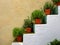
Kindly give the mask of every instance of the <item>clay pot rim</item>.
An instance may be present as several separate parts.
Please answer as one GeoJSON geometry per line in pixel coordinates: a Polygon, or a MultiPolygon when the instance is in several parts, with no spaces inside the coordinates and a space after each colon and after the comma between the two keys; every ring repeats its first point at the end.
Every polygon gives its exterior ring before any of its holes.
{"type": "Polygon", "coordinates": [[[46,8],[45,10],[52,10],[50,8],[46,8]]]}

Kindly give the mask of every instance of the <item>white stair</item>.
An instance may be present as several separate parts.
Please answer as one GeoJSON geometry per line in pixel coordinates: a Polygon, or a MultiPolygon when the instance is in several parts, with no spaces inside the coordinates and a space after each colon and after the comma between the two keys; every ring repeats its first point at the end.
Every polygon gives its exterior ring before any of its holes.
{"type": "Polygon", "coordinates": [[[36,45],[34,43],[36,38],[35,34],[24,34],[24,39],[23,37],[24,42],[23,40],[23,45],[28,45],[26,44],[31,45],[36,45]]]}
{"type": "Polygon", "coordinates": [[[60,15],[60,6],[58,6],[58,15],[60,15]]]}
{"type": "Polygon", "coordinates": [[[23,45],[23,43],[19,42],[13,42],[12,45],[23,45]]]}
{"type": "Polygon", "coordinates": [[[55,38],[60,39],[60,6],[58,6],[58,15],[48,15],[47,18],[47,24],[35,24],[34,30],[35,28],[35,34],[24,34],[23,39],[23,45],[46,45],[51,41],[55,39],[55,38]]]}

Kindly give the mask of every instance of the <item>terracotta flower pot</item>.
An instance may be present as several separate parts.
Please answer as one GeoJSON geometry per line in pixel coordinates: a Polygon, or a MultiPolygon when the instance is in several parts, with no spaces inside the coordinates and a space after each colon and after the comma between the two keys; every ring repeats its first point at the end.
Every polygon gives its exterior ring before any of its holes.
{"type": "Polygon", "coordinates": [[[46,15],[50,15],[51,11],[50,9],[45,9],[45,13],[46,15]]]}
{"type": "Polygon", "coordinates": [[[27,33],[31,33],[32,29],[29,27],[27,27],[26,30],[27,33]]]}
{"type": "Polygon", "coordinates": [[[60,2],[57,2],[56,5],[59,6],[60,4],[60,2]]]}
{"type": "Polygon", "coordinates": [[[23,38],[22,36],[17,36],[17,40],[18,42],[22,42],[23,38]]]}
{"type": "Polygon", "coordinates": [[[35,19],[35,24],[41,24],[42,23],[41,19],[35,19]]]}

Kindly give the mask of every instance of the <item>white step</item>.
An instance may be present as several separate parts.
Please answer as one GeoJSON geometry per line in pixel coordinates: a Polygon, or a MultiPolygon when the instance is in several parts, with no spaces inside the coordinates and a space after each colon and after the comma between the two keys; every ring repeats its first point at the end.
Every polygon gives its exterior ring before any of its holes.
{"type": "Polygon", "coordinates": [[[23,43],[21,42],[12,42],[12,45],[23,45],[23,43]]]}
{"type": "Polygon", "coordinates": [[[36,36],[33,36],[36,34],[24,34],[23,39],[23,45],[34,45],[35,40],[36,36]]]}
{"type": "Polygon", "coordinates": [[[58,15],[60,15],[60,6],[58,6],[58,15]]]}
{"type": "Polygon", "coordinates": [[[52,26],[52,23],[55,24],[53,23],[58,23],[59,22],[60,18],[60,16],[58,15],[48,15],[47,18],[47,24],[51,24],[52,26]],[[57,22],[57,21],[58,21],[58,22],[57,22]]]}
{"type": "Polygon", "coordinates": [[[40,34],[42,32],[46,32],[44,31],[48,30],[48,25],[46,24],[35,24],[35,32],[36,34],[40,34]]]}

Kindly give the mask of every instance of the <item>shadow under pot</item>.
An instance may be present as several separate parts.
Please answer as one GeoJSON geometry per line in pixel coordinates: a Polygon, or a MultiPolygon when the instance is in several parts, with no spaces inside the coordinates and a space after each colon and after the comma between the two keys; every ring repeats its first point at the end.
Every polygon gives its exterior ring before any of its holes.
{"type": "Polygon", "coordinates": [[[45,9],[44,11],[46,15],[50,15],[51,11],[51,9],[45,9]]]}
{"type": "Polygon", "coordinates": [[[35,24],[41,24],[42,22],[42,20],[38,18],[36,19],[35,20],[35,24]]]}
{"type": "Polygon", "coordinates": [[[23,40],[23,36],[17,36],[16,40],[18,41],[16,42],[22,42],[23,40]]]}
{"type": "Polygon", "coordinates": [[[31,33],[32,32],[32,28],[31,27],[27,27],[26,29],[26,33],[31,33]]]}

